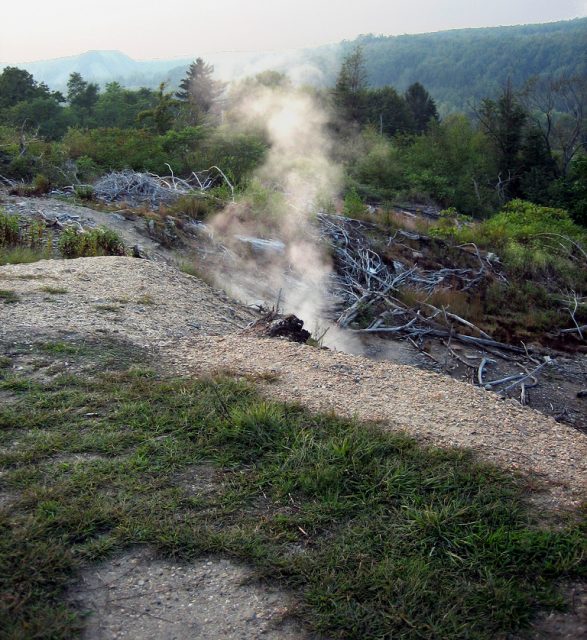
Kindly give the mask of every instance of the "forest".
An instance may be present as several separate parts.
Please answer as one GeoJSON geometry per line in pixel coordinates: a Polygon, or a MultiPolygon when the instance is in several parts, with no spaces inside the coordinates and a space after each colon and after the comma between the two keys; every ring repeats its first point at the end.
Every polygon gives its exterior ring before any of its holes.
{"type": "Polygon", "coordinates": [[[267,71],[228,86],[215,79],[213,67],[201,59],[194,62],[176,90],[163,84],[156,90],[145,88],[130,90],[113,81],[102,88],[72,72],[65,92],[53,91],[24,70],[8,66],[0,75],[0,174],[6,182],[38,182],[55,187],[92,182],[105,172],[127,168],[163,174],[170,168],[175,174],[186,175],[213,165],[220,165],[241,192],[246,191],[255,169],[262,164],[270,145],[261,127],[244,129],[233,126],[233,115],[252,87],[309,94],[327,115],[333,160],[344,167],[345,178],[342,196],[375,205],[405,201],[434,202],[444,209],[453,208],[460,214],[484,218],[512,199],[523,199],[542,205],[565,209],[578,224],[587,224],[587,166],[584,152],[586,83],[584,74],[531,77],[521,86],[507,79],[497,92],[475,102],[470,115],[454,113],[440,120],[435,100],[420,82],[413,83],[403,94],[390,85],[373,87],[364,49],[359,46],[346,55],[332,88],[293,87],[285,73],[267,71]]]}

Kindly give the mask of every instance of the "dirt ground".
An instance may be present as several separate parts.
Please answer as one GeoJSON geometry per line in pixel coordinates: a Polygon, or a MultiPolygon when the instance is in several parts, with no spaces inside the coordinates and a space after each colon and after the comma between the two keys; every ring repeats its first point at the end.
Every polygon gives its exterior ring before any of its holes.
{"type": "Polygon", "coordinates": [[[87,615],[86,640],[138,639],[161,640],[215,640],[222,638],[233,640],[310,640],[315,637],[287,616],[294,605],[288,595],[268,585],[252,581],[253,575],[251,569],[224,559],[206,558],[187,564],[166,562],[156,559],[148,549],[135,549],[84,573],[70,591],[70,599],[74,606],[87,615]]]}

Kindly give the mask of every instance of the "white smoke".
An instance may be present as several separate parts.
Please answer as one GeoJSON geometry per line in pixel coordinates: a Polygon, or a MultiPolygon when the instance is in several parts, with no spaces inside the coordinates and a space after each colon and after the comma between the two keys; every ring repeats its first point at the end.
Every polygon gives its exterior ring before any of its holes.
{"type": "Polygon", "coordinates": [[[261,187],[279,195],[271,199],[264,213],[257,210],[245,197],[242,202],[230,205],[212,221],[213,227],[233,249],[242,237],[266,237],[270,231],[284,244],[284,252],[239,260],[237,270],[222,274],[219,284],[242,296],[243,283],[247,275],[249,283],[260,278],[274,291],[280,291],[283,310],[301,318],[310,329],[319,324],[323,325],[323,301],[332,267],[329,257],[316,238],[316,228],[311,223],[319,201],[334,199],[340,189],[341,169],[330,160],[331,142],[326,130],[328,117],[309,93],[299,90],[279,88],[256,87],[244,97],[231,118],[238,128],[263,128],[270,145],[265,163],[257,171],[255,177],[261,187]]]}

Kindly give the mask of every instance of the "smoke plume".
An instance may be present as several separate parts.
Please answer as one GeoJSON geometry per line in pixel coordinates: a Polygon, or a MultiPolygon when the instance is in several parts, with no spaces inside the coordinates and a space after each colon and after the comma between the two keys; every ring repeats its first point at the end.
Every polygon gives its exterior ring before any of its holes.
{"type": "Polygon", "coordinates": [[[330,158],[332,142],[327,132],[328,116],[309,92],[293,89],[257,87],[247,93],[231,117],[232,125],[242,130],[263,130],[270,147],[264,164],[256,172],[250,188],[252,195],[226,207],[212,222],[215,233],[238,258],[218,276],[218,284],[242,299],[264,298],[267,305],[274,306],[278,297],[283,311],[295,314],[303,320],[311,332],[327,325],[323,319],[325,294],[332,271],[330,259],[319,243],[316,226],[311,223],[322,202],[334,201],[340,189],[342,171],[330,158]],[[264,246],[255,239],[273,240],[264,246]]]}

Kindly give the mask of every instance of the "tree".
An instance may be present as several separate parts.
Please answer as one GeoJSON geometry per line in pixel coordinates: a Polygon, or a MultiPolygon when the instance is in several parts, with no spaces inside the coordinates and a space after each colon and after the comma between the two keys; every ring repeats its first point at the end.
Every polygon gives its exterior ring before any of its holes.
{"type": "Polygon", "coordinates": [[[512,87],[511,82],[508,82],[497,100],[484,99],[476,110],[476,114],[483,130],[493,143],[497,161],[498,169],[497,183],[496,187],[501,200],[505,201],[508,197],[519,195],[518,191],[521,166],[519,155],[522,146],[524,130],[528,115],[512,87]]]}
{"type": "Polygon", "coordinates": [[[99,88],[97,84],[86,82],[79,73],[73,71],[70,75],[67,85],[68,92],[67,97],[71,109],[74,116],[80,125],[87,126],[92,115],[99,96],[99,88]]]}
{"type": "Polygon", "coordinates": [[[556,78],[533,78],[528,82],[522,95],[524,103],[535,126],[541,133],[549,154],[559,154],[559,172],[562,177],[567,175],[571,162],[581,147],[585,147],[585,120],[587,109],[587,80],[581,76],[565,76],[556,78]]]}
{"type": "Polygon", "coordinates": [[[438,121],[439,119],[435,102],[426,90],[420,83],[416,82],[409,87],[405,94],[405,100],[412,114],[416,133],[422,133],[427,129],[431,121],[438,121]]]}
{"type": "Polygon", "coordinates": [[[357,47],[346,56],[343,60],[333,93],[334,105],[343,120],[360,123],[364,121],[365,115],[367,80],[367,74],[362,47],[357,47]]]}
{"type": "Polygon", "coordinates": [[[160,84],[156,97],[155,105],[150,109],[145,110],[139,113],[136,120],[141,124],[147,123],[147,128],[149,128],[159,135],[163,135],[172,127],[177,111],[178,101],[174,99],[173,94],[164,92],[166,85],[164,82],[160,84]]]}
{"type": "Polygon", "coordinates": [[[386,86],[381,88],[369,90],[365,92],[366,109],[367,121],[382,135],[394,136],[398,133],[405,133],[414,130],[414,118],[406,102],[397,92],[393,87],[386,86]]]}
{"type": "Polygon", "coordinates": [[[137,114],[154,107],[157,93],[148,89],[130,90],[123,88],[117,81],[106,84],[105,90],[99,96],[94,113],[94,119],[97,126],[102,127],[132,128],[137,126],[137,114]]]}
{"type": "Polygon", "coordinates": [[[29,72],[15,67],[6,67],[0,75],[0,108],[4,109],[12,107],[21,102],[31,100],[35,98],[47,98],[52,97],[58,102],[62,101],[62,96],[57,93],[52,94],[47,86],[43,83],[37,83],[29,72]]]}
{"type": "Polygon", "coordinates": [[[179,89],[174,96],[187,107],[188,117],[191,124],[201,124],[207,119],[218,99],[225,89],[225,84],[213,79],[214,67],[204,62],[203,58],[198,58],[190,66],[184,79],[180,82],[179,89]]]}

